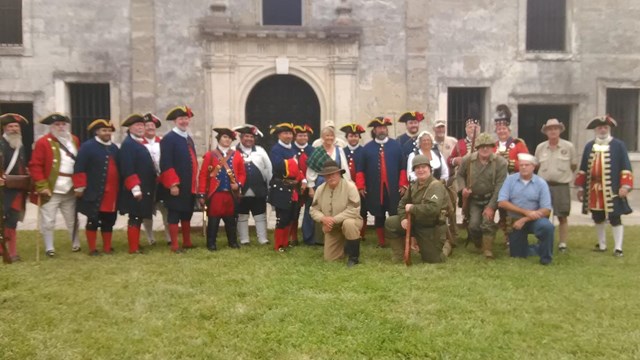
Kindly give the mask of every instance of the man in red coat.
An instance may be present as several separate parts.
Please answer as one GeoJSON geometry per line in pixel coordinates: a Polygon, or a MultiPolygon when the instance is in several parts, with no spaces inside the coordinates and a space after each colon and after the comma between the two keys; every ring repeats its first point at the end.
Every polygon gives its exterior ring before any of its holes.
{"type": "MultiPolygon", "coordinates": [[[[3,172],[6,175],[19,175],[28,176],[27,165],[27,161],[22,141],[21,126],[29,124],[26,118],[18,114],[10,113],[0,116],[0,123],[2,127],[2,136],[0,139],[0,149],[2,158],[3,172]]],[[[8,247],[8,252],[12,262],[20,261],[17,251],[17,234],[16,230],[18,222],[23,220],[25,211],[27,192],[25,189],[16,188],[9,184],[4,183],[4,177],[0,181],[3,185],[0,189],[4,194],[4,232],[4,238],[8,247]]]]}
{"type": "Polygon", "coordinates": [[[199,177],[198,197],[202,206],[206,203],[208,207],[207,242],[208,251],[217,251],[216,241],[220,220],[224,221],[229,248],[239,248],[237,237],[237,204],[240,194],[240,190],[246,179],[246,175],[243,158],[241,153],[231,148],[231,143],[236,139],[234,130],[226,128],[214,128],[218,144],[215,149],[206,153],[200,170],[199,177]]]}
{"type": "Polygon", "coordinates": [[[87,128],[88,132],[94,136],[83,143],[78,152],[77,160],[74,165],[73,183],[76,197],[78,198],[77,206],[79,212],[87,216],[86,234],[90,257],[100,255],[96,247],[98,227],[100,228],[103,241],[103,253],[112,254],[112,236],[113,226],[117,218],[117,202],[120,185],[120,178],[116,160],[118,148],[110,139],[115,128],[109,120],[99,119],[92,122],[87,128]]]}
{"type": "Polygon", "coordinates": [[[69,117],[58,113],[54,113],[39,121],[42,124],[50,126],[50,132],[36,141],[29,165],[30,173],[35,183],[35,188],[39,201],[33,201],[41,205],[39,211],[40,222],[39,226],[44,239],[46,255],[50,257],[55,256],[54,240],[53,236],[57,211],[59,210],[63,216],[72,241],[72,252],[80,251],[80,244],[77,234],[76,200],[74,195],[72,177],[79,144],[78,138],[69,132],[68,127],[71,121],[69,117]]]}

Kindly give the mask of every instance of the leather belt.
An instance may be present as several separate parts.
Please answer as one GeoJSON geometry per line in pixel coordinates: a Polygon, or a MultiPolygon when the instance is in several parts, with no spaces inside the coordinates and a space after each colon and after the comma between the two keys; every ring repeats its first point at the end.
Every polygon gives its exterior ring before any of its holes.
{"type": "Polygon", "coordinates": [[[58,174],[59,176],[68,177],[72,177],[73,175],[74,174],[59,172],[58,174]]]}
{"type": "Polygon", "coordinates": [[[556,186],[569,185],[569,183],[562,183],[550,181],[547,181],[548,185],[551,186],[556,186]]]}

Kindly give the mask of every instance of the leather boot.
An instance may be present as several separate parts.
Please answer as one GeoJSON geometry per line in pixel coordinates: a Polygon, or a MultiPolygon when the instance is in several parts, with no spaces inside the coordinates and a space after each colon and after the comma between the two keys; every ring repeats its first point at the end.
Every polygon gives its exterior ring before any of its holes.
{"type": "Polygon", "coordinates": [[[494,240],[493,236],[487,235],[483,235],[482,240],[482,251],[485,258],[490,259],[494,259],[494,254],[493,256],[492,250],[493,240],[494,240]]]}
{"type": "Polygon", "coordinates": [[[346,244],[345,249],[348,256],[348,258],[347,267],[351,267],[355,265],[359,264],[360,244],[360,240],[358,239],[356,240],[346,240],[346,244]]]}
{"type": "Polygon", "coordinates": [[[290,226],[289,240],[292,246],[296,246],[299,244],[298,237],[298,227],[299,223],[297,219],[293,220],[290,226]]]}
{"type": "Polygon", "coordinates": [[[207,231],[206,244],[208,251],[217,251],[217,246],[216,242],[220,219],[216,217],[208,217],[207,231]]]}
{"type": "Polygon", "coordinates": [[[227,217],[229,218],[225,218],[225,231],[228,241],[228,246],[231,248],[235,249],[239,249],[240,247],[237,240],[237,226],[236,221],[234,217],[227,217]]]}

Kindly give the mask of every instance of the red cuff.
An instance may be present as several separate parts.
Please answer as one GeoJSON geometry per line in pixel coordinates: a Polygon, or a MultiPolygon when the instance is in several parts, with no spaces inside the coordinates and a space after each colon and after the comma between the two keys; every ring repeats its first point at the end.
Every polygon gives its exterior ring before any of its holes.
{"type": "Polygon", "coordinates": [[[137,174],[133,174],[125,179],[124,181],[124,185],[126,189],[130,191],[131,190],[137,185],[139,185],[142,183],[141,182],[137,174]]]}
{"type": "Polygon", "coordinates": [[[180,182],[180,180],[174,168],[171,168],[167,170],[163,172],[162,172],[160,176],[161,180],[160,180],[162,184],[165,188],[170,189],[172,185],[181,183],[180,182]]]}
{"type": "Polygon", "coordinates": [[[74,173],[72,177],[73,184],[74,188],[79,188],[86,187],[87,185],[87,178],[86,173],[74,173]]]}
{"type": "Polygon", "coordinates": [[[292,158],[290,159],[284,160],[285,162],[285,177],[299,180],[300,175],[300,171],[298,166],[298,162],[294,159],[296,158],[292,158]]]}
{"type": "Polygon", "coordinates": [[[401,170],[400,174],[399,185],[401,187],[405,186],[406,187],[410,186],[409,185],[409,182],[407,177],[406,170],[401,170]]]}
{"type": "Polygon", "coordinates": [[[362,172],[358,172],[357,171],[355,180],[356,184],[358,190],[364,190],[366,186],[365,177],[364,173],[362,172]]]}
{"type": "Polygon", "coordinates": [[[623,170],[620,175],[620,186],[628,186],[632,188],[633,186],[633,175],[631,171],[627,170],[623,170]]]}
{"type": "Polygon", "coordinates": [[[575,185],[578,186],[582,187],[585,185],[586,181],[586,172],[582,171],[579,171],[574,182],[575,185]]]}

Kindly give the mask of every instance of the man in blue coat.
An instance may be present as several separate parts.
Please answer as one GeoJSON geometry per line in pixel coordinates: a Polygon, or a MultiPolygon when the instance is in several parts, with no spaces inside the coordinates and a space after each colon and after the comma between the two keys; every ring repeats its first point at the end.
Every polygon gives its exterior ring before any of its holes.
{"type": "Polygon", "coordinates": [[[403,154],[406,158],[417,147],[415,142],[419,133],[419,126],[421,121],[424,120],[424,115],[420,112],[415,111],[411,112],[405,112],[399,117],[398,122],[405,124],[406,128],[406,132],[396,138],[402,148],[403,154]]]}
{"type": "Polygon", "coordinates": [[[132,114],[123,121],[121,125],[129,128],[128,135],[124,140],[118,154],[118,166],[122,181],[118,206],[120,214],[129,214],[127,235],[130,255],[142,253],[139,247],[141,225],[144,219],[152,219],[154,208],[157,176],[153,160],[147,148],[144,144],[145,124],[145,117],[140,114],[132,114]]]}
{"type": "Polygon", "coordinates": [[[362,197],[364,197],[367,209],[375,218],[375,225],[379,247],[385,247],[384,227],[387,212],[391,215],[396,215],[399,200],[409,186],[406,174],[405,160],[400,144],[395,140],[388,137],[388,128],[392,123],[391,119],[382,117],[376,117],[367,126],[372,128],[371,134],[374,139],[364,146],[362,156],[362,161],[356,164],[356,185],[362,197]]]}
{"type": "Polygon", "coordinates": [[[194,143],[188,132],[189,126],[193,113],[188,106],[178,106],[169,111],[166,117],[167,121],[175,121],[175,127],[163,137],[160,143],[161,154],[160,161],[160,182],[168,191],[164,203],[168,210],[168,219],[171,242],[171,250],[176,253],[181,251],[178,244],[178,223],[182,225],[183,249],[193,248],[190,237],[190,221],[192,217],[195,199],[198,165],[194,143]]]}
{"type": "Polygon", "coordinates": [[[274,250],[280,252],[284,252],[289,245],[289,237],[293,220],[295,213],[295,203],[298,201],[300,192],[306,190],[306,181],[302,172],[299,167],[296,151],[293,147],[292,143],[293,137],[293,124],[289,123],[279,123],[271,129],[270,133],[278,137],[278,142],[271,148],[270,157],[273,167],[273,175],[269,187],[269,203],[275,207],[276,213],[276,226],[274,238],[274,250]]]}
{"type": "Polygon", "coordinates": [[[117,217],[117,202],[119,187],[119,174],[116,163],[118,148],[110,139],[115,128],[109,120],[99,119],[92,122],[87,129],[94,137],[87,140],[80,147],[74,167],[74,173],[72,177],[75,194],[78,199],[77,204],[77,211],[87,216],[86,233],[90,256],[100,255],[96,249],[97,229],[100,228],[103,241],[103,252],[109,255],[112,251],[111,244],[113,227],[117,217]]]}

